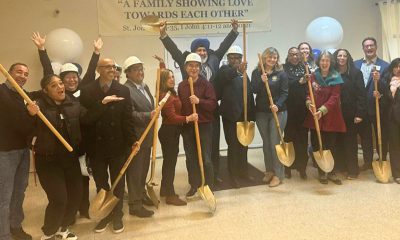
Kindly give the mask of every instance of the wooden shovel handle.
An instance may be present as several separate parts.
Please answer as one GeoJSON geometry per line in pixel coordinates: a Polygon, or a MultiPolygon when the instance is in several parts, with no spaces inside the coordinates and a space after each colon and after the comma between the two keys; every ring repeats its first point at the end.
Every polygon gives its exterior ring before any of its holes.
{"type": "MultiPolygon", "coordinates": [[[[247,71],[244,71],[242,79],[243,81],[243,93],[244,111],[244,122],[247,122],[247,71]]],[[[247,53],[246,48],[246,27],[247,26],[243,25],[243,62],[246,63],[246,57],[247,53]]]]}
{"type": "MultiPolygon", "coordinates": [[[[272,108],[271,111],[273,115],[275,121],[276,127],[277,127],[280,138],[281,143],[285,142],[284,141],[283,138],[283,134],[281,129],[278,117],[276,112],[272,111],[272,108]]],[[[268,78],[265,83],[265,85],[267,93],[269,100],[270,106],[274,105],[274,104],[268,81],[268,78]]],[[[262,60],[262,56],[258,52],[259,64],[262,70],[262,74],[265,74],[265,71],[264,66],[262,60]]]]}
{"type": "MultiPolygon", "coordinates": [[[[312,113],[314,121],[318,139],[319,146],[321,154],[322,155],[323,148],[321,135],[320,131],[319,120],[318,121],[316,114],[315,116],[316,111],[316,107],[315,100],[312,87],[311,82],[310,80],[307,80],[309,92],[312,104],[312,113]]],[[[306,65],[305,67],[306,71],[306,74],[309,75],[309,70],[307,64],[306,65]]],[[[307,63],[306,59],[305,57],[304,61],[307,63]]]]}
{"type": "MultiPolygon", "coordinates": [[[[197,151],[199,164],[201,175],[201,179],[202,183],[201,186],[202,188],[205,184],[204,167],[203,163],[201,147],[201,143],[199,133],[198,119],[194,123],[195,131],[195,135],[197,151]]],[[[190,89],[191,96],[192,95],[194,95],[193,81],[191,77],[188,78],[190,89]]],[[[196,107],[194,103],[192,105],[193,113],[196,113],[196,107]]]]}
{"type": "MultiPolygon", "coordinates": [[[[375,99],[376,114],[377,130],[378,144],[378,148],[379,160],[381,164],[383,160],[382,155],[382,144],[381,129],[380,116],[380,112],[379,99],[377,96],[375,99]]],[[[373,80],[374,82],[374,87],[375,91],[378,91],[378,81],[373,80]]],[[[374,69],[371,71],[376,71],[375,66],[374,69]]]]}
{"type": "MultiPolygon", "coordinates": [[[[20,95],[28,104],[33,104],[33,102],[13,78],[1,64],[0,65],[0,70],[20,95]]],[[[47,126],[60,141],[66,148],[66,149],[72,153],[73,149],[70,145],[61,135],[47,119],[40,110],[37,114],[39,117],[47,126]]]]}
{"type": "Polygon", "coordinates": [[[156,112],[139,139],[133,146],[133,148],[128,158],[123,166],[120,171],[112,186],[110,191],[113,192],[116,186],[125,172],[131,162],[133,158],[138,152],[142,143],[146,137],[148,133],[158,117],[158,115],[162,109],[164,105],[168,99],[170,95],[169,91],[164,98],[160,101],[159,105],[156,109],[156,112]]]}
{"type": "MultiPolygon", "coordinates": [[[[151,173],[150,178],[147,183],[151,183],[153,180],[155,172],[156,152],[157,143],[158,129],[158,114],[154,124],[153,133],[152,152],[151,169],[151,173]]],[[[156,104],[154,105],[158,104],[159,98],[160,81],[160,77],[161,69],[159,68],[158,67],[157,72],[156,86],[155,93],[155,100],[156,104]]]]}

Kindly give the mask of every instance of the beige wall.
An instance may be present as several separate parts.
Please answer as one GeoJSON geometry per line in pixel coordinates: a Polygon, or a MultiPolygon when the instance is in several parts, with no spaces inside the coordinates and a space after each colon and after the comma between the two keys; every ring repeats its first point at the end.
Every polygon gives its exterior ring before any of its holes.
{"type": "MultiPolygon", "coordinates": [[[[72,29],[79,34],[84,44],[84,52],[79,62],[85,69],[93,50],[92,43],[98,36],[97,11],[96,0],[2,0],[0,10],[0,26],[1,32],[0,63],[7,68],[14,62],[20,61],[30,65],[30,81],[26,84],[26,89],[38,89],[42,72],[39,62],[36,49],[30,39],[31,33],[35,30],[45,34],[56,28],[64,27],[72,29]],[[60,12],[56,18],[54,12],[57,8],[60,12]]],[[[250,33],[248,37],[248,51],[249,69],[253,68],[257,60],[256,54],[269,46],[275,46],[281,53],[281,62],[285,59],[287,49],[305,40],[305,30],[308,24],[317,17],[328,16],[335,18],[343,25],[344,37],[341,47],[349,49],[355,59],[362,56],[361,41],[365,36],[374,36],[380,41],[381,29],[379,9],[373,0],[272,0],[271,7],[272,31],[265,33],[250,33]]],[[[163,56],[164,52],[163,47],[157,36],[145,36],[141,37],[103,37],[104,45],[102,56],[114,58],[121,65],[126,57],[134,54],[146,63],[146,81],[150,85],[150,89],[154,89],[155,70],[158,66],[152,55],[157,54],[163,56]]],[[[254,143],[257,144],[261,143],[258,135],[254,143]]]]}

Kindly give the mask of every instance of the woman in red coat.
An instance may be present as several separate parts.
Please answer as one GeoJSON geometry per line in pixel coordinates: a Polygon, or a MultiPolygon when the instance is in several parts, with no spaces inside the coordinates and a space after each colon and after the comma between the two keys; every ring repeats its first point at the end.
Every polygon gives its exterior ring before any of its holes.
{"type": "MultiPolygon", "coordinates": [[[[316,107],[316,112],[315,114],[319,120],[321,134],[324,150],[333,150],[334,145],[337,133],[346,131],[345,123],[341,112],[340,101],[341,85],[343,81],[340,74],[334,68],[334,60],[332,54],[327,51],[325,51],[320,54],[317,61],[318,69],[308,77],[312,84],[316,107]]],[[[318,141],[312,112],[312,107],[310,95],[308,94],[306,104],[310,111],[308,113],[304,122],[304,126],[310,129],[311,133],[311,141],[314,152],[319,149],[318,141]]],[[[328,184],[328,179],[336,184],[340,185],[341,181],[336,175],[334,171],[327,174],[320,169],[319,170],[319,181],[323,184],[328,184]]]]}

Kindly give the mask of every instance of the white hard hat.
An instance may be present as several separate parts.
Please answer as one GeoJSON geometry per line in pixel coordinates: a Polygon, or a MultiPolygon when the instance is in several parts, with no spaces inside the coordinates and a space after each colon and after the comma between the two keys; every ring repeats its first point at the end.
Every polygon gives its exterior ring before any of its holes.
{"type": "Polygon", "coordinates": [[[234,45],[230,47],[227,52],[227,55],[232,54],[238,54],[243,55],[242,49],[238,46],[236,45],[234,45]]]}
{"type": "Polygon", "coordinates": [[[135,56],[131,56],[129,57],[125,60],[123,65],[124,69],[125,70],[126,70],[131,66],[137,64],[143,64],[143,63],[140,59],[135,56]]]}
{"type": "Polygon", "coordinates": [[[79,70],[78,70],[77,66],[71,63],[65,63],[67,64],[63,64],[60,69],[60,74],[66,72],[77,72],[75,73],[79,74],[79,70]]]}
{"type": "Polygon", "coordinates": [[[187,55],[185,62],[185,64],[188,62],[197,62],[201,64],[202,63],[200,55],[196,53],[189,53],[191,54],[187,55]]]}

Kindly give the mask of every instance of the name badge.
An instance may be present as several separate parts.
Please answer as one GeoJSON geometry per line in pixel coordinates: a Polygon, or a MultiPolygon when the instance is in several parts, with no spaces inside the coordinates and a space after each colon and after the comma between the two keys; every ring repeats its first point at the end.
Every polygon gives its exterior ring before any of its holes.
{"type": "Polygon", "coordinates": [[[277,81],[278,79],[278,77],[277,76],[273,76],[272,79],[272,81],[277,81]]]}
{"type": "Polygon", "coordinates": [[[80,90],[77,91],[72,95],[77,98],[80,96],[80,90]]]}

